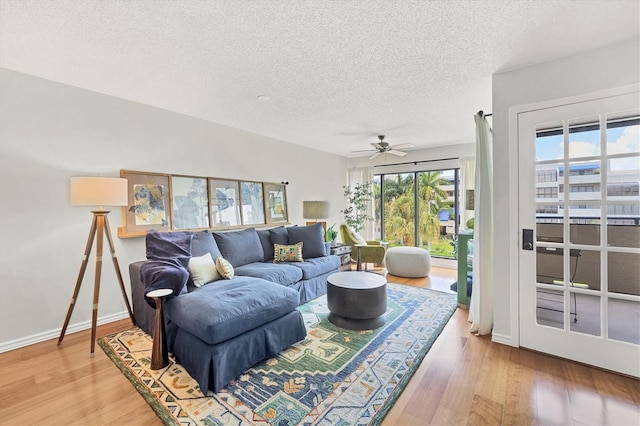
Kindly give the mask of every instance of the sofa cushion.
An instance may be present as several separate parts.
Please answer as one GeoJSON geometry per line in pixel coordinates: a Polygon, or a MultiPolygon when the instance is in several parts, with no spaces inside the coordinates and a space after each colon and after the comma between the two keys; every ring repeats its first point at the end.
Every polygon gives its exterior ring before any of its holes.
{"type": "Polygon", "coordinates": [[[269,229],[270,236],[271,238],[272,244],[278,244],[285,245],[289,244],[288,229],[291,228],[280,227],[269,229]]]}
{"type": "Polygon", "coordinates": [[[222,256],[232,264],[234,268],[240,266],[254,262],[262,262],[264,258],[264,254],[259,236],[254,227],[240,231],[224,232],[212,232],[222,256]]]}
{"type": "Polygon", "coordinates": [[[299,302],[299,293],[295,290],[263,280],[251,277],[235,277],[234,279],[221,281],[215,284],[201,287],[192,292],[166,301],[163,306],[166,319],[174,323],[180,328],[209,344],[217,344],[246,332],[285,315],[295,309],[299,302]]]}
{"type": "Polygon", "coordinates": [[[202,231],[194,234],[191,247],[191,255],[195,257],[204,255],[209,252],[213,261],[215,261],[217,257],[221,256],[220,251],[212,234],[208,231],[202,231]]]}
{"type": "Polygon", "coordinates": [[[218,280],[222,278],[221,274],[216,270],[216,264],[213,260],[210,253],[201,256],[191,257],[188,266],[189,273],[195,287],[200,287],[205,284],[218,280]]]}
{"type": "Polygon", "coordinates": [[[289,244],[295,244],[299,242],[303,242],[303,259],[320,257],[321,256],[325,256],[325,247],[323,235],[323,228],[321,223],[316,223],[315,225],[292,227],[288,228],[288,236],[289,244]]]}
{"type": "Polygon", "coordinates": [[[286,264],[280,263],[276,264],[272,263],[252,263],[236,268],[235,272],[237,276],[248,276],[262,279],[286,286],[289,286],[301,280],[303,276],[302,270],[291,265],[294,264],[286,264]]]}
{"type": "Polygon", "coordinates": [[[273,260],[274,256],[274,244],[271,238],[270,229],[261,229],[257,231],[264,253],[264,257],[263,261],[267,262],[273,260]]]}
{"type": "Polygon", "coordinates": [[[286,245],[274,244],[274,256],[273,263],[290,262],[302,262],[303,260],[302,252],[303,248],[303,243],[301,242],[296,244],[290,245],[286,245]]]}
{"type": "Polygon", "coordinates": [[[340,265],[340,257],[333,255],[320,257],[307,259],[303,262],[289,264],[302,270],[302,279],[307,280],[338,269],[340,265]]]}

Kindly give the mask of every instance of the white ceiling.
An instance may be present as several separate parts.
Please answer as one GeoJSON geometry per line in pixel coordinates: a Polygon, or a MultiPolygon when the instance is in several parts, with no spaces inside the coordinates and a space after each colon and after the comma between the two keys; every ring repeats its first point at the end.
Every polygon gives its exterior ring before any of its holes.
{"type": "Polygon", "coordinates": [[[491,76],[495,73],[549,60],[640,37],[640,1],[604,1],[431,1],[383,0],[339,1],[217,0],[208,1],[60,0],[0,0],[0,66],[40,77],[150,105],[349,157],[352,150],[367,149],[377,134],[385,133],[389,143],[414,143],[415,149],[474,141],[474,112],[491,110],[491,76]]]}

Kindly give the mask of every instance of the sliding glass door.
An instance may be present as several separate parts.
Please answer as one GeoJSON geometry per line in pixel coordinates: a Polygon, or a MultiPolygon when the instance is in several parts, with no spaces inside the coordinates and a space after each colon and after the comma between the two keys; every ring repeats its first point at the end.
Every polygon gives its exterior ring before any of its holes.
{"type": "Polygon", "coordinates": [[[386,174],[375,175],[374,180],[376,227],[376,238],[389,242],[389,247],[398,246],[414,246],[423,247],[430,250],[432,256],[450,258],[454,258],[454,239],[458,232],[459,220],[459,169],[442,170],[386,174]]]}

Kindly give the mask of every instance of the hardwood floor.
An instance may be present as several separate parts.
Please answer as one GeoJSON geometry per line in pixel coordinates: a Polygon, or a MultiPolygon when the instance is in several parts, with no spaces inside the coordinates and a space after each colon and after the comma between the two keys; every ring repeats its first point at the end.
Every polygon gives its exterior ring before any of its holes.
{"type": "MultiPolygon", "coordinates": [[[[468,333],[467,311],[458,309],[385,419],[383,425],[414,425],[485,424],[490,425],[559,424],[640,425],[640,381],[534,352],[492,343],[489,336],[477,337],[468,333]]],[[[161,421],[129,382],[98,346],[93,356],[89,355],[90,331],[66,335],[63,345],[57,346],[56,339],[0,354],[0,425],[162,425],[161,421]]],[[[455,271],[434,268],[429,278],[409,279],[388,275],[388,281],[448,291],[449,286],[455,279],[455,271]]],[[[131,326],[127,320],[99,327],[98,335],[106,335],[131,326]]]]}

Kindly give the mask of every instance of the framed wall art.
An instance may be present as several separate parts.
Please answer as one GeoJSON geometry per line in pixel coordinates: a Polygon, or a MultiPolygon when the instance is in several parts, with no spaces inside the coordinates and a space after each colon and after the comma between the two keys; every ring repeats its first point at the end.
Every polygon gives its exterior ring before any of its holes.
{"type": "Polygon", "coordinates": [[[179,176],[174,176],[171,176],[171,189],[173,229],[179,230],[188,229],[209,228],[209,202],[207,177],[179,176]]]}
{"type": "Polygon", "coordinates": [[[209,178],[209,188],[212,223],[212,228],[223,228],[241,226],[240,207],[239,201],[240,199],[240,192],[239,181],[214,178],[209,178]]]}
{"type": "Polygon", "coordinates": [[[263,187],[261,182],[256,182],[240,181],[240,201],[241,199],[240,207],[241,211],[242,225],[254,225],[265,224],[263,187]]]}
{"type": "Polygon", "coordinates": [[[288,224],[288,216],[286,190],[287,182],[275,183],[208,177],[121,170],[120,176],[128,180],[128,205],[122,208],[122,226],[118,228],[118,237],[123,238],[143,237],[150,230],[165,231],[215,229],[221,230],[265,226],[276,224],[288,224]]]}
{"type": "Polygon", "coordinates": [[[169,194],[170,188],[169,175],[121,170],[120,177],[128,179],[128,205],[123,208],[123,226],[118,229],[118,237],[129,237],[144,236],[149,230],[170,230],[170,203],[169,194]]]}
{"type": "Polygon", "coordinates": [[[287,223],[288,219],[286,193],[286,184],[270,183],[264,183],[264,192],[266,200],[265,206],[266,214],[266,224],[276,224],[287,223]]]}

